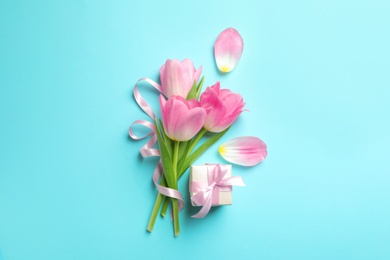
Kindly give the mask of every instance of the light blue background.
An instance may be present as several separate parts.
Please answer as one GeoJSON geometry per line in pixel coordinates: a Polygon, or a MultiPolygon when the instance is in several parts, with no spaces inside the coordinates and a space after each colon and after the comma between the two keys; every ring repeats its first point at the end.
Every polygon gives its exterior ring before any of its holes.
{"type": "MultiPolygon", "coordinates": [[[[141,258],[234,259],[390,259],[390,169],[389,165],[390,59],[390,1],[357,1],[336,0],[310,1],[11,1],[0,0],[0,259],[129,259],[136,256],[141,258]],[[188,207],[181,214],[181,235],[174,239],[170,220],[158,217],[153,234],[145,231],[155,196],[151,176],[157,159],[142,159],[138,151],[145,141],[135,142],[128,138],[127,129],[134,120],[148,118],[137,106],[132,96],[133,85],[141,76],[158,80],[158,70],[167,58],[183,59],[189,57],[198,68],[202,64],[207,86],[220,79],[222,86],[242,94],[250,111],[243,114],[232,129],[218,144],[240,135],[254,135],[263,139],[269,146],[269,157],[261,164],[253,168],[233,167],[234,174],[242,176],[248,186],[234,188],[234,206],[215,209],[203,220],[189,218],[197,210],[188,207]],[[212,48],[219,31],[231,26],[239,30],[245,42],[244,53],[236,69],[228,75],[220,75],[215,66],[212,48]]],[[[197,163],[214,162],[223,163],[214,146],[197,163]]],[[[157,104],[157,93],[145,88],[141,91],[151,103],[157,104]]],[[[186,190],[187,176],[180,183],[182,190],[186,190]]]]}

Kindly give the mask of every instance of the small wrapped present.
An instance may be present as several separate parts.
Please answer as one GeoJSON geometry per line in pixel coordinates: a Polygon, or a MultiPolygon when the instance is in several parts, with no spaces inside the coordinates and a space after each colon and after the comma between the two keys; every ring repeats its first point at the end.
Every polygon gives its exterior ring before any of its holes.
{"type": "Polygon", "coordinates": [[[192,206],[202,206],[201,210],[196,214],[191,217],[202,218],[206,216],[212,206],[227,205],[232,205],[232,186],[245,186],[245,185],[241,177],[237,176],[232,176],[232,169],[231,165],[210,164],[195,166],[191,166],[189,187],[192,206]]]}

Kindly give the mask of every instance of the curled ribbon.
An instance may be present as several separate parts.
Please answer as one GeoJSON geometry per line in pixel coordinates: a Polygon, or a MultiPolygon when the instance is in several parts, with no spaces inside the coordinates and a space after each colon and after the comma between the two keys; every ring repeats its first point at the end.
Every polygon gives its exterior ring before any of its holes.
{"type": "Polygon", "coordinates": [[[155,119],[155,115],[152,109],[144,99],[139,92],[137,86],[137,84],[143,81],[147,82],[148,83],[161,93],[162,93],[162,89],[160,85],[154,81],[148,78],[140,78],[136,83],[134,87],[134,97],[137,103],[144,112],[153,120],[155,119]]]}
{"type": "MultiPolygon", "coordinates": [[[[141,155],[145,158],[153,156],[160,156],[160,150],[153,148],[157,141],[157,137],[156,130],[154,123],[150,122],[146,120],[135,120],[131,125],[128,132],[130,137],[135,140],[141,140],[150,136],[152,136],[147,143],[140,148],[141,155]],[[133,128],[136,124],[150,129],[150,132],[143,136],[139,136],[135,134],[133,128]]],[[[162,186],[158,183],[163,171],[162,165],[160,160],[154,171],[152,179],[157,189],[162,195],[176,199],[179,201],[179,211],[184,207],[184,201],[180,192],[177,190],[162,186]]],[[[162,89],[160,85],[152,80],[148,78],[140,78],[136,83],[134,87],[134,97],[139,107],[154,121],[156,117],[151,107],[150,106],[141,95],[137,87],[138,83],[143,81],[148,83],[161,93],[162,93],[162,89]]]]}
{"type": "Polygon", "coordinates": [[[214,165],[207,165],[208,177],[208,184],[205,188],[201,183],[197,182],[191,183],[191,190],[197,192],[190,199],[197,205],[203,205],[199,212],[191,217],[196,218],[202,218],[206,216],[210,210],[214,200],[219,197],[219,189],[216,187],[227,187],[231,188],[231,186],[245,186],[245,184],[240,176],[233,176],[224,178],[227,172],[227,166],[218,164],[214,165]]]}
{"type": "MultiPolygon", "coordinates": [[[[159,156],[160,152],[156,149],[153,148],[157,141],[156,129],[155,128],[154,123],[144,120],[137,120],[129,127],[129,136],[135,140],[139,140],[149,137],[147,136],[152,136],[150,140],[143,146],[141,147],[140,152],[144,158],[152,156],[159,156]],[[138,125],[148,127],[151,131],[144,136],[137,136],[135,133],[134,135],[133,126],[138,125]]],[[[137,104],[153,121],[156,117],[152,109],[149,105],[144,99],[140,93],[137,86],[139,82],[143,82],[143,81],[148,83],[161,93],[162,93],[162,89],[160,85],[152,80],[148,78],[140,78],[136,83],[134,87],[134,92],[133,94],[137,104]]]]}
{"type": "Polygon", "coordinates": [[[143,146],[140,148],[140,152],[143,157],[146,158],[152,156],[160,156],[160,153],[158,149],[153,148],[157,141],[156,129],[154,124],[148,121],[144,120],[137,120],[132,123],[132,124],[129,129],[129,136],[135,140],[139,140],[152,136],[148,142],[143,146]],[[133,126],[136,126],[134,125],[139,125],[144,126],[150,129],[150,132],[144,136],[137,136],[133,131],[133,126]]]}

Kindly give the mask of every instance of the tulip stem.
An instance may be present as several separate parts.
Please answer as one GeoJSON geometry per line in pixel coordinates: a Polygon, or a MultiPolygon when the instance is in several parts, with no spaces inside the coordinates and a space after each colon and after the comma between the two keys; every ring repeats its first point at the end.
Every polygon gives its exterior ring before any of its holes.
{"type": "Polygon", "coordinates": [[[174,141],[174,145],[173,158],[173,163],[172,167],[173,166],[174,175],[174,179],[177,183],[178,177],[177,171],[178,169],[177,163],[178,161],[178,157],[180,141],[174,141]]]}
{"type": "Polygon", "coordinates": [[[176,199],[172,199],[173,218],[174,226],[174,236],[176,237],[180,234],[179,217],[178,212],[179,214],[178,205],[178,200],[176,199]]]}
{"type": "MultiPolygon", "coordinates": [[[[178,164],[177,166],[178,159],[179,147],[180,143],[179,141],[175,141],[174,143],[173,158],[173,168],[175,187],[172,188],[177,189],[178,189],[178,172],[177,174],[178,168],[178,164]]],[[[178,200],[173,198],[172,199],[173,221],[174,223],[174,233],[175,237],[179,235],[180,231],[179,221],[179,217],[178,212],[179,214],[178,205],[178,200]]]]}
{"type": "Polygon", "coordinates": [[[162,200],[164,196],[160,193],[158,192],[155,202],[150,218],[147,228],[148,233],[149,232],[152,232],[154,226],[158,213],[159,209],[161,205],[162,200]]]}
{"type": "Polygon", "coordinates": [[[165,217],[166,216],[166,212],[168,208],[169,202],[169,198],[167,197],[165,197],[161,210],[161,212],[160,213],[162,217],[165,217]]]}
{"type": "MultiPolygon", "coordinates": [[[[163,199],[167,201],[168,203],[168,200],[164,195],[159,192],[158,191],[155,201],[153,209],[151,214],[147,228],[147,231],[152,232],[156,219],[158,214],[158,210],[160,209],[163,199]]],[[[164,176],[163,175],[160,181],[160,185],[166,187],[167,184],[164,176]]],[[[161,210],[162,213],[163,209],[163,207],[161,210]]],[[[165,217],[165,213],[163,216],[165,217]]],[[[165,211],[166,213],[166,208],[165,211]]],[[[165,206],[165,203],[164,204],[165,206]]]]}

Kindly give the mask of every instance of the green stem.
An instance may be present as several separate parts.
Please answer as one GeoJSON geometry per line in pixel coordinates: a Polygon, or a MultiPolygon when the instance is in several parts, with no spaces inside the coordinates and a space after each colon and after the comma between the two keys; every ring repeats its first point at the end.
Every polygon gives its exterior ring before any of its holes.
{"type": "Polygon", "coordinates": [[[167,210],[169,203],[169,198],[167,197],[165,197],[161,210],[161,213],[160,213],[162,217],[165,217],[166,215],[167,210]]]}
{"type": "Polygon", "coordinates": [[[147,228],[148,233],[149,232],[152,232],[154,226],[158,213],[159,209],[161,205],[162,200],[164,196],[160,193],[158,193],[156,198],[154,206],[151,214],[147,228]]]}
{"type": "MultiPolygon", "coordinates": [[[[167,200],[165,196],[158,192],[154,205],[149,221],[147,228],[147,231],[152,232],[156,219],[158,214],[158,210],[160,209],[162,202],[163,199],[167,200]]],[[[166,177],[162,177],[160,181],[160,185],[166,187],[167,185],[165,178],[166,177]]]]}
{"type": "Polygon", "coordinates": [[[177,168],[178,157],[180,141],[174,141],[174,145],[173,158],[173,169],[175,182],[177,183],[178,177],[177,170],[178,166],[177,168]]]}
{"type": "Polygon", "coordinates": [[[175,237],[179,235],[180,233],[179,217],[178,212],[179,214],[178,205],[178,200],[176,199],[172,199],[173,218],[174,224],[174,233],[175,237]]]}
{"type": "MultiPolygon", "coordinates": [[[[178,188],[178,175],[177,171],[178,165],[177,166],[179,149],[180,142],[178,141],[174,141],[173,159],[173,163],[172,168],[173,166],[174,180],[174,185],[176,186],[172,187],[177,190],[178,188]]],[[[173,218],[174,226],[174,233],[175,237],[179,235],[180,233],[179,219],[178,200],[176,199],[172,199],[173,218]]]]}

